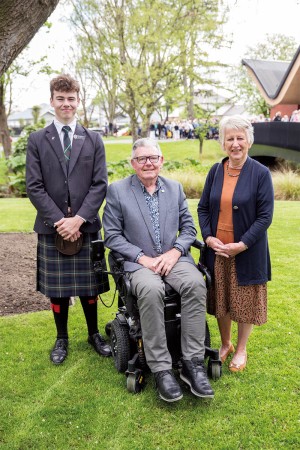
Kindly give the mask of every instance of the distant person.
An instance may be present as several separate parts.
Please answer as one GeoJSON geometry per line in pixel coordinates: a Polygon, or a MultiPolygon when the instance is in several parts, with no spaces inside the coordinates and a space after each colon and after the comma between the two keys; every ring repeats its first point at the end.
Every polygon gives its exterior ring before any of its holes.
{"type": "Polygon", "coordinates": [[[206,263],[213,276],[213,284],[208,294],[208,312],[217,317],[221,338],[220,356],[223,363],[230,354],[234,353],[228,369],[233,372],[241,371],[246,367],[247,361],[246,345],[254,325],[263,325],[267,320],[267,281],[271,279],[271,266],[268,245],[267,230],[272,221],[274,202],[273,186],[269,169],[248,156],[248,152],[253,142],[253,128],[250,122],[241,116],[229,116],[220,121],[219,132],[221,146],[227,155],[222,162],[215,164],[209,171],[198,207],[198,216],[202,235],[208,247],[206,254],[206,263]],[[231,331],[232,320],[238,323],[238,336],[236,350],[232,342],[231,331]]]}
{"type": "Polygon", "coordinates": [[[62,364],[68,354],[68,313],[70,297],[79,296],[86,320],[88,331],[88,341],[101,356],[111,356],[111,350],[99,333],[97,321],[97,304],[98,294],[107,291],[109,287],[106,278],[100,280],[95,276],[91,260],[91,241],[98,239],[101,224],[98,212],[105,198],[107,187],[107,175],[104,146],[99,133],[93,132],[81,126],[76,120],[76,113],[80,102],[79,95],[80,90],[79,83],[69,75],[62,74],[51,80],[50,85],[51,98],[50,102],[55,112],[54,122],[47,127],[31,134],[28,141],[26,168],[26,179],[28,196],[37,211],[34,229],[38,234],[37,255],[37,290],[49,298],[56,326],[57,337],[49,358],[55,364],[62,364]]]}
{"type": "Polygon", "coordinates": [[[273,119],[273,121],[281,121],[282,119],[281,112],[279,111],[278,110],[275,114],[275,115],[273,119]]]}

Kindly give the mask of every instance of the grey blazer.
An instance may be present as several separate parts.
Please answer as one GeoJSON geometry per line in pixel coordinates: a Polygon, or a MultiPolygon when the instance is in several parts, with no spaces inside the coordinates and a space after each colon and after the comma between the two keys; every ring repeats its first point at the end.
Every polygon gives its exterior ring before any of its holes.
{"type": "Polygon", "coordinates": [[[90,232],[95,232],[102,228],[98,212],[106,194],[107,188],[107,174],[104,145],[98,133],[92,132],[77,124],[73,139],[70,161],[68,172],[60,139],[55,126],[51,125],[30,135],[28,142],[26,165],[26,178],[27,194],[37,211],[34,229],[39,234],[50,234],[55,232],[53,224],[67,215],[68,201],[69,192],[73,215],[77,214],[88,221],[81,226],[81,231],[90,232]]]}
{"type": "MultiPolygon", "coordinates": [[[[105,240],[105,244],[109,249],[119,252],[126,260],[124,269],[129,272],[137,270],[144,266],[134,262],[138,254],[143,251],[146,256],[153,257],[158,256],[155,245],[155,235],[149,212],[139,180],[135,174],[123,180],[112,183],[109,187],[107,192],[106,205],[104,210],[103,221],[105,240]]],[[[185,252],[180,261],[194,262],[189,250],[196,237],[196,231],[192,217],[188,209],[186,198],[180,183],[160,177],[161,187],[159,194],[159,218],[162,248],[163,253],[173,248],[174,244],[178,243],[183,247],[185,252]]]]}

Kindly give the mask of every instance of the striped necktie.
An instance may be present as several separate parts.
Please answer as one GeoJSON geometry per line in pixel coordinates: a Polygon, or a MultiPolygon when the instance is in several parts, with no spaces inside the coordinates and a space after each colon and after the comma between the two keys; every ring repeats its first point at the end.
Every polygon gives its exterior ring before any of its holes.
{"type": "Polygon", "coordinates": [[[62,130],[64,133],[63,141],[64,145],[64,149],[63,149],[66,160],[67,165],[67,167],[70,159],[71,149],[71,141],[69,135],[69,131],[71,131],[71,128],[68,126],[64,126],[63,125],[62,130]]]}

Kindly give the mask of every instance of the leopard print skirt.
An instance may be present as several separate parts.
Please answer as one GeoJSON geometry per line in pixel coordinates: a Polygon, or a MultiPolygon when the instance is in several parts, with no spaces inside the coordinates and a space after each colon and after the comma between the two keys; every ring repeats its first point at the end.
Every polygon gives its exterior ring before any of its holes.
{"type": "Polygon", "coordinates": [[[261,325],[267,322],[267,284],[252,285],[244,286],[238,286],[237,279],[235,261],[234,257],[230,258],[226,258],[216,255],[214,271],[214,277],[215,281],[213,286],[209,289],[207,297],[207,312],[219,318],[224,317],[228,312],[232,321],[243,323],[248,323],[256,325],[261,325]]]}

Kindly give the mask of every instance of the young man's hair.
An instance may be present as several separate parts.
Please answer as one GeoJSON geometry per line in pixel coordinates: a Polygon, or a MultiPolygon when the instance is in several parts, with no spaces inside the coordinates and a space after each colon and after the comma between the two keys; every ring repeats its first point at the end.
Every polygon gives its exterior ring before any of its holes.
{"type": "Polygon", "coordinates": [[[72,92],[76,91],[79,96],[80,86],[78,82],[78,81],[73,78],[68,74],[62,74],[50,80],[50,87],[51,99],[53,98],[54,92],[54,91],[63,92],[72,92]]]}

